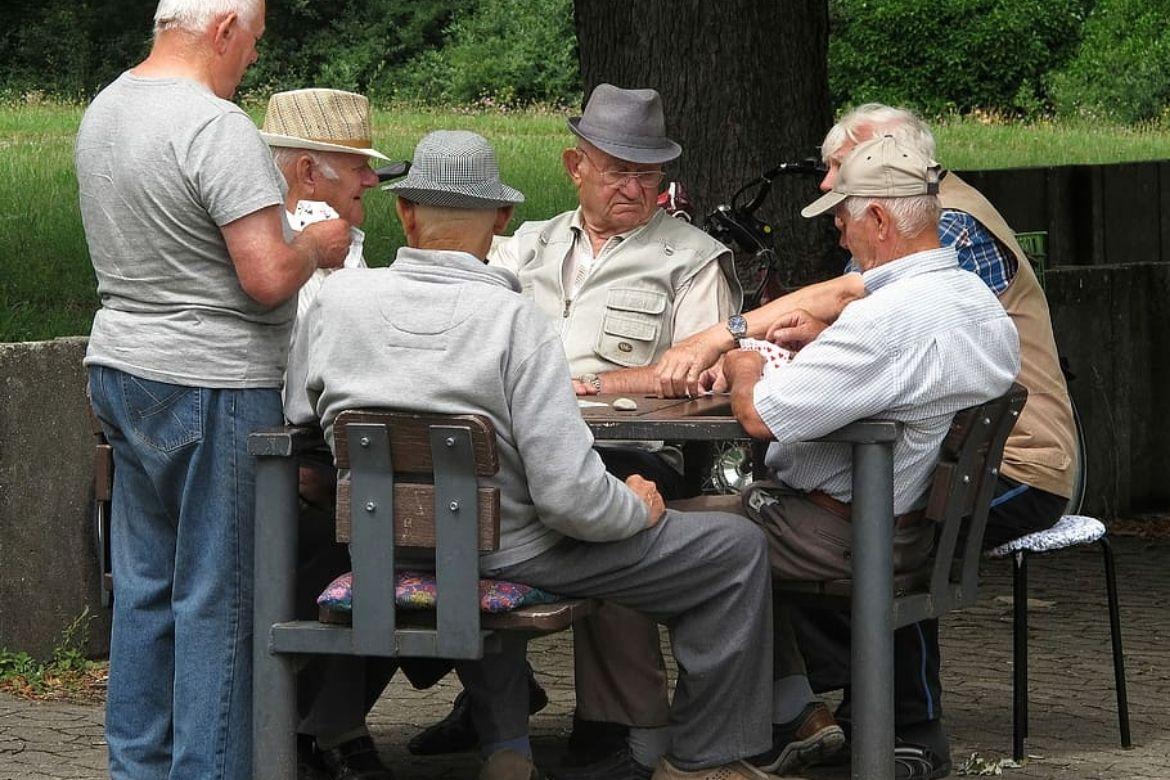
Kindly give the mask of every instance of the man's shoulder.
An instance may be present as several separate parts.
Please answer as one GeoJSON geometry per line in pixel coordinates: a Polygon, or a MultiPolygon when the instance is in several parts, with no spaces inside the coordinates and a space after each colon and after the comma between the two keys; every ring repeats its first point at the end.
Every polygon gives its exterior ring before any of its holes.
{"type": "Polygon", "coordinates": [[[722,254],[731,252],[726,246],[698,227],[683,219],[674,217],[658,208],[646,226],[647,238],[677,250],[690,250],[705,260],[710,260],[722,254]]]}
{"type": "Polygon", "coordinates": [[[559,230],[568,232],[575,210],[569,210],[546,220],[538,220],[526,221],[520,224],[513,233],[514,238],[523,240],[535,238],[542,234],[548,235],[559,230]]]}

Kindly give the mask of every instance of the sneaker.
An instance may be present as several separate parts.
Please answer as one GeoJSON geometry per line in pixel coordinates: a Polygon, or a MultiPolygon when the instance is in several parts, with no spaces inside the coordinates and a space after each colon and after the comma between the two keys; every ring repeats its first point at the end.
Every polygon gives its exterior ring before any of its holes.
{"type": "Polygon", "coordinates": [[[582,766],[573,766],[565,767],[552,775],[552,780],[650,780],[653,774],[653,769],[643,765],[633,758],[627,746],[599,761],[582,766]]]}
{"type": "Polygon", "coordinates": [[[796,718],[784,724],[773,724],[773,745],[771,750],[749,759],[750,763],[768,772],[787,774],[821,762],[841,749],[845,742],[843,730],[834,720],[827,707],[819,701],[808,704],[796,718]]]}
{"type": "Polygon", "coordinates": [[[479,775],[479,780],[540,780],[540,775],[533,761],[529,758],[516,751],[509,749],[503,749],[494,753],[484,762],[479,775]]]}
{"type": "Polygon", "coordinates": [[[695,771],[688,771],[677,768],[664,756],[653,773],[653,780],[777,780],[776,776],[768,773],[742,760],[719,766],[695,771]]]}

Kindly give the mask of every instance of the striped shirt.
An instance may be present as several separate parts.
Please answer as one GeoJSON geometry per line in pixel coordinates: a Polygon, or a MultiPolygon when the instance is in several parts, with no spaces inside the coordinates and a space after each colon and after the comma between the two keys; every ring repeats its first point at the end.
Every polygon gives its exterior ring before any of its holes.
{"type": "Polygon", "coordinates": [[[820,490],[844,502],[851,501],[851,450],[848,444],[809,442],[860,419],[876,417],[904,423],[894,447],[894,510],[898,515],[923,506],[941,443],[957,411],[999,396],[1008,389],[1020,369],[1017,331],[1000,303],[981,280],[959,268],[955,250],[949,247],[915,253],[863,273],[867,296],[848,305],[834,324],[798,353],[791,363],[755,385],[754,406],[777,440],[768,449],[766,464],[777,480],[801,491],[820,490]]]}

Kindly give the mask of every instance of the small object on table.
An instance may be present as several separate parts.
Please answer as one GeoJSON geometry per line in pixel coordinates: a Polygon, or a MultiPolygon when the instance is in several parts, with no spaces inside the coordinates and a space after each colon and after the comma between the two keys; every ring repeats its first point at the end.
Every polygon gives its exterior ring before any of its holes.
{"type": "Polygon", "coordinates": [[[638,406],[636,402],[632,399],[627,397],[619,397],[612,402],[612,406],[615,410],[624,411],[632,411],[637,410],[638,406]]]}

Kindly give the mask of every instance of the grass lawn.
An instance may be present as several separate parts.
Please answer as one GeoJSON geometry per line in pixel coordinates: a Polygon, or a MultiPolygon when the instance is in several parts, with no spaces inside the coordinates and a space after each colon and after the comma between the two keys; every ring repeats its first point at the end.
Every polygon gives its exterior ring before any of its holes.
{"type": "MultiPolygon", "coordinates": [[[[0,342],[39,339],[87,333],[97,301],[79,214],[72,162],[73,138],[82,113],[82,107],[48,104],[0,107],[0,179],[6,186],[0,192],[0,342]]],[[[376,147],[395,158],[408,159],[415,143],[428,130],[443,127],[475,130],[491,140],[498,149],[504,180],[525,192],[529,200],[517,210],[517,220],[544,218],[574,205],[573,191],[559,165],[559,151],[571,140],[562,115],[545,113],[484,114],[453,111],[382,111],[374,115],[376,147]]],[[[1170,158],[1170,129],[1142,130],[1103,125],[985,124],[966,118],[936,124],[941,162],[958,170],[1170,158]]],[[[367,195],[367,258],[373,265],[385,264],[402,241],[389,194],[376,191],[367,195]]],[[[259,120],[262,108],[251,113],[259,120]]]]}

